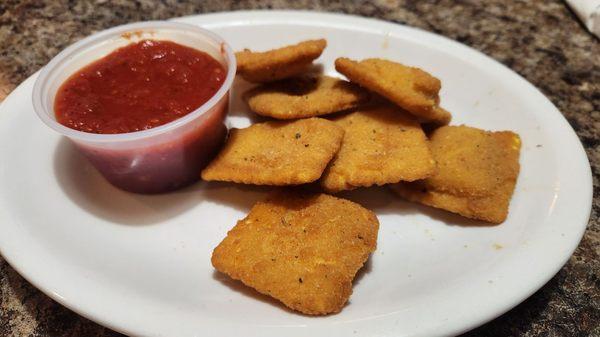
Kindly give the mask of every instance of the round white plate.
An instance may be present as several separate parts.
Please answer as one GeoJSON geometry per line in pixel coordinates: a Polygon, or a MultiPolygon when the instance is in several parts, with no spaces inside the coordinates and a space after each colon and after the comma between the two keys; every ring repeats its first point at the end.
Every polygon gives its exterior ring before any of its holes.
{"type": "MultiPolygon", "coordinates": [[[[582,236],[590,214],[592,187],[590,167],[580,142],[561,114],[541,93],[514,72],[478,52],[443,37],[399,25],[357,17],[303,12],[236,12],[186,17],[177,20],[204,26],[223,36],[236,50],[246,47],[260,50],[324,36],[329,44],[319,61],[327,73],[335,74],[332,64],[338,55],[354,58],[383,57],[428,70],[443,81],[442,105],[454,114],[453,124],[465,124],[491,130],[513,130],[522,136],[521,171],[507,221],[499,226],[468,226],[476,223],[444,212],[401,201],[383,188],[358,191],[344,195],[375,211],[381,221],[378,248],[356,280],[349,304],[338,314],[325,317],[309,317],[290,312],[277,303],[213,271],[210,260],[212,250],[267,189],[227,184],[199,183],[184,190],[160,196],[140,196],[113,189],[68,143],[40,122],[34,115],[30,97],[36,74],[21,84],[0,107],[0,250],[8,262],[31,283],[62,304],[99,323],[128,334],[158,336],[429,336],[458,334],[486,322],[515,306],[547,282],[569,258],[582,236]]],[[[247,126],[246,107],[235,97],[230,120],[234,126],[247,126]]],[[[238,97],[244,84],[239,80],[234,92],[238,97]]]]}

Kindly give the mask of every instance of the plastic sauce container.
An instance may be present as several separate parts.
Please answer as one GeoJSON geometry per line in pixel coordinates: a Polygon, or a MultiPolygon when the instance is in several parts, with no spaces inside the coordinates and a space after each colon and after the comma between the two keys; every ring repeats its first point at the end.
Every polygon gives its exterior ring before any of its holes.
{"type": "Polygon", "coordinates": [[[156,21],[124,25],[100,32],[75,43],[60,53],[43,68],[34,86],[32,99],[35,112],[45,124],[71,140],[109,182],[121,189],[138,193],[158,193],[170,191],[191,184],[199,179],[201,170],[216,153],[225,139],[227,131],[224,121],[228,111],[229,93],[236,71],[235,57],[229,45],[216,34],[196,26],[182,23],[156,21]],[[147,130],[117,134],[98,134],[84,132],[69,128],[57,122],[55,118],[54,103],[57,92],[63,83],[73,74],[89,64],[128,44],[148,40],[167,40],[205,52],[222,64],[226,71],[226,77],[220,89],[205,103],[193,111],[171,122],[147,130]]]}

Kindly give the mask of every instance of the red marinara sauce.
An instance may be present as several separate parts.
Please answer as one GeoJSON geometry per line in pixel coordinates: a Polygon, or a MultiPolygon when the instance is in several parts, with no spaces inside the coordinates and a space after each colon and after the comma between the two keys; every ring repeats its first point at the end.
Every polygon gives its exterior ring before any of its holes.
{"type": "Polygon", "coordinates": [[[58,90],[55,100],[55,114],[58,122],[70,128],[89,133],[110,134],[134,132],[148,129],[165,124],[188,114],[206,102],[217,92],[224,82],[226,71],[222,65],[207,53],[169,41],[144,40],[123,47],[81,69],[66,80],[58,90]]]}

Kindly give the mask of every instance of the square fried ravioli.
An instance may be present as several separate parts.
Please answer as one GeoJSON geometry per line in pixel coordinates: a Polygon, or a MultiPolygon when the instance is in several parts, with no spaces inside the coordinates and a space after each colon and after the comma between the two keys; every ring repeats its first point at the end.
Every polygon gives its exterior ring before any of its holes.
{"type": "Polygon", "coordinates": [[[440,80],[419,68],[409,67],[396,62],[376,58],[363,60],[359,62],[346,58],[337,58],[335,63],[336,70],[346,76],[351,81],[379,94],[393,102],[410,113],[418,117],[421,121],[444,125],[448,124],[451,119],[450,113],[439,106],[439,92],[441,88],[440,80]]]}
{"type": "Polygon", "coordinates": [[[460,214],[466,217],[494,223],[502,223],[507,217],[510,202],[519,172],[519,157],[521,142],[518,135],[510,131],[490,132],[466,126],[446,126],[435,130],[431,136],[431,149],[438,166],[437,173],[422,181],[398,184],[392,187],[399,195],[409,200],[460,214]]]}
{"type": "Polygon", "coordinates": [[[310,315],[322,315],[339,312],[347,301],[352,292],[352,280],[376,247],[379,223],[374,213],[353,202],[323,194],[310,194],[294,191],[274,193],[264,201],[256,204],[245,218],[237,223],[222,242],[214,249],[211,261],[216,269],[264,294],[273,297],[292,309],[310,315]]]}
{"type": "Polygon", "coordinates": [[[286,122],[269,122],[254,124],[244,129],[232,129],[224,147],[214,160],[201,172],[202,179],[209,181],[226,181],[249,184],[262,185],[295,185],[313,182],[319,179],[327,165],[340,148],[344,131],[333,122],[319,118],[312,118],[286,122]]]}
{"type": "Polygon", "coordinates": [[[435,163],[429,148],[426,137],[419,123],[410,115],[393,106],[385,106],[356,111],[334,119],[334,123],[345,130],[341,148],[324,173],[320,181],[323,188],[329,192],[335,192],[363,187],[423,179],[432,175],[435,170],[435,163]]]}
{"type": "Polygon", "coordinates": [[[254,52],[247,49],[236,53],[237,69],[238,74],[248,81],[258,83],[275,81],[294,76],[305,72],[308,66],[312,63],[314,59],[318,58],[326,47],[327,43],[325,39],[320,39],[316,40],[307,40],[294,45],[287,46],[263,52],[254,52]]]}
{"type": "Polygon", "coordinates": [[[288,79],[263,85],[252,89],[245,93],[244,97],[252,111],[260,115],[280,119],[294,119],[319,116],[353,108],[367,101],[369,97],[368,92],[357,85],[347,81],[327,76],[302,76],[288,79]]]}

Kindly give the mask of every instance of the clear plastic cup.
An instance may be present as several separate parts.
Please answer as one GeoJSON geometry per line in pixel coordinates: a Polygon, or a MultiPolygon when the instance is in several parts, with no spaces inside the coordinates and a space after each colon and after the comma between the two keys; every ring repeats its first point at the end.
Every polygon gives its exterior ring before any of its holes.
{"type": "Polygon", "coordinates": [[[200,171],[217,152],[225,138],[227,130],[224,121],[228,111],[229,93],[236,71],[235,57],[229,45],[216,34],[193,25],[172,22],[152,21],[120,26],[97,33],[68,47],[51,60],[42,70],[34,86],[32,99],[35,112],[46,125],[70,139],[110,183],[122,189],[138,193],[160,193],[176,189],[197,181],[200,177],[200,171]],[[55,118],[54,101],[58,89],[71,75],[87,65],[109,54],[116,49],[144,39],[167,40],[205,52],[221,63],[228,72],[221,87],[212,98],[192,112],[174,121],[148,130],[118,134],[98,134],[88,133],[69,128],[57,122],[55,118]]]}

